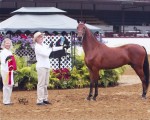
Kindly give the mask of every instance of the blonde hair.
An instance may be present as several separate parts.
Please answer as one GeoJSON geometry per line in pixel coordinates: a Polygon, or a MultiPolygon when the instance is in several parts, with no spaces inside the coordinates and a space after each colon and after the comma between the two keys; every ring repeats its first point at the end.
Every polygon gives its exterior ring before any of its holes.
{"type": "Polygon", "coordinates": [[[6,48],[5,47],[5,43],[6,41],[10,41],[11,45],[9,49],[10,51],[13,47],[12,42],[9,38],[5,38],[2,43],[1,46],[2,49],[6,48]]]}

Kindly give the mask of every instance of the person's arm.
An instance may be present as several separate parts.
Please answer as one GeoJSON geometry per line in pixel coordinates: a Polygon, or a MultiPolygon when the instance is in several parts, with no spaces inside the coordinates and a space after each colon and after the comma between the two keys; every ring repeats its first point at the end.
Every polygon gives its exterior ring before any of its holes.
{"type": "Polygon", "coordinates": [[[10,55],[6,57],[5,62],[5,63],[10,60],[11,60],[12,55],[10,55]]]}
{"type": "Polygon", "coordinates": [[[6,64],[5,59],[6,61],[6,56],[2,51],[0,55],[1,60],[1,64],[5,65],[6,64]]]}
{"type": "Polygon", "coordinates": [[[7,51],[6,52],[5,50],[1,52],[0,56],[1,60],[1,64],[4,66],[7,66],[8,64],[7,59],[8,61],[7,57],[8,59],[11,54],[10,51],[8,54],[7,51]]]}
{"type": "Polygon", "coordinates": [[[52,51],[56,51],[64,49],[63,48],[63,46],[55,47],[49,48],[43,47],[45,46],[36,45],[35,48],[35,53],[38,54],[42,55],[43,56],[47,56],[48,57],[51,53],[52,51]]]}
{"type": "Polygon", "coordinates": [[[40,55],[48,57],[51,52],[52,52],[52,48],[48,48],[36,46],[35,49],[35,53],[40,55]]]}

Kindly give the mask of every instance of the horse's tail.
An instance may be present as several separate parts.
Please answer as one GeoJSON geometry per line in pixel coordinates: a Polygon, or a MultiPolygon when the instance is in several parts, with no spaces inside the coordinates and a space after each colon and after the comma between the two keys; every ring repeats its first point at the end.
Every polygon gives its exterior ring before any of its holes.
{"type": "Polygon", "coordinates": [[[146,86],[148,89],[149,83],[149,74],[150,76],[149,69],[149,64],[147,52],[145,48],[146,47],[143,47],[145,50],[146,55],[145,56],[143,67],[143,69],[146,81],[146,86]]]}

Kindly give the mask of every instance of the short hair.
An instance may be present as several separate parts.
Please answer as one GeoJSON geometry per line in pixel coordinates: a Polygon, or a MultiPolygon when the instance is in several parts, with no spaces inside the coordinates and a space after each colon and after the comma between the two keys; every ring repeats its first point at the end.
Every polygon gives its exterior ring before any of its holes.
{"type": "Polygon", "coordinates": [[[4,47],[6,41],[10,41],[11,45],[9,50],[13,48],[12,42],[9,38],[5,38],[2,43],[1,46],[2,49],[6,47],[4,47]]]}

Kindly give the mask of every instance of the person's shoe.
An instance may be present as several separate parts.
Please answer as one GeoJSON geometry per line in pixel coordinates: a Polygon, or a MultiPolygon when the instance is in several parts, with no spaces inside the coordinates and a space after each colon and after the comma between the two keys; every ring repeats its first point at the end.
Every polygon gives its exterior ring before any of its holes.
{"type": "Polygon", "coordinates": [[[44,104],[52,104],[48,101],[43,101],[44,104]]]}
{"type": "Polygon", "coordinates": [[[6,105],[13,105],[15,103],[6,103],[8,104],[3,104],[6,105]]]}
{"type": "Polygon", "coordinates": [[[45,105],[46,105],[43,101],[42,103],[38,103],[35,105],[40,105],[38,106],[42,105],[40,106],[45,105]]]}

